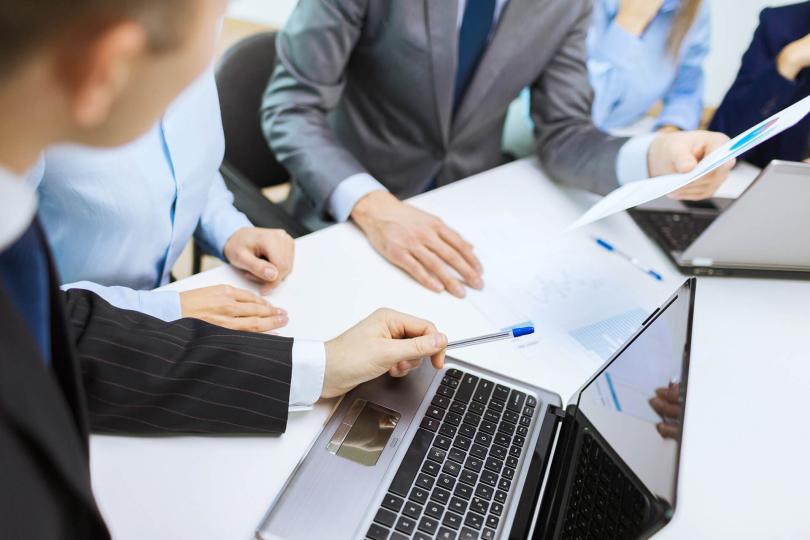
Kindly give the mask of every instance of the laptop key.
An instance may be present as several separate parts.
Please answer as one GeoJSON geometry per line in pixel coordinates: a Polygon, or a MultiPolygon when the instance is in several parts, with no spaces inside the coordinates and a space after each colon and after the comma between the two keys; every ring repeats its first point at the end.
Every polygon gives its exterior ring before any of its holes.
{"type": "Polygon", "coordinates": [[[418,429],[402,461],[389,489],[392,492],[403,497],[406,496],[418,472],[424,457],[430,447],[434,435],[430,431],[423,429],[418,429]]]}
{"type": "Polygon", "coordinates": [[[460,425],[462,421],[462,418],[459,414],[451,412],[449,413],[448,413],[445,419],[445,422],[449,423],[455,426],[456,426],[460,425]]]}
{"type": "Polygon", "coordinates": [[[482,483],[492,486],[496,486],[498,482],[498,475],[490,470],[484,470],[481,474],[480,479],[482,483]]]}
{"type": "Polygon", "coordinates": [[[456,482],[453,476],[443,473],[438,477],[437,484],[438,486],[448,490],[452,489],[456,482]]]}
{"type": "Polygon", "coordinates": [[[517,446],[512,446],[509,451],[510,455],[514,457],[519,457],[521,453],[521,448],[517,446]]]}
{"type": "Polygon", "coordinates": [[[465,451],[469,449],[472,443],[473,442],[469,439],[460,435],[455,438],[453,445],[465,451]]]}
{"type": "Polygon", "coordinates": [[[427,409],[425,414],[429,417],[434,418],[438,420],[442,420],[446,411],[442,407],[432,406],[427,409]]]}
{"type": "Polygon", "coordinates": [[[487,501],[479,497],[474,497],[469,508],[473,511],[478,513],[482,515],[486,515],[489,504],[487,501]]]}
{"type": "Polygon", "coordinates": [[[461,516],[452,512],[447,512],[442,521],[443,525],[451,528],[457,530],[461,527],[463,519],[461,516]]]}
{"type": "Polygon", "coordinates": [[[485,379],[481,379],[473,397],[473,400],[482,403],[487,403],[493,390],[494,386],[493,382],[485,379]]]}
{"type": "Polygon", "coordinates": [[[526,406],[533,407],[533,408],[537,406],[537,401],[535,397],[530,395],[526,397],[526,403],[525,401],[526,406]]]}
{"type": "Polygon", "coordinates": [[[534,413],[534,409],[533,407],[525,406],[523,410],[523,415],[525,415],[531,417],[534,413]]]}
{"type": "Polygon", "coordinates": [[[502,514],[503,508],[504,508],[502,503],[496,501],[491,503],[490,510],[491,514],[496,515],[494,516],[499,516],[502,514]]]}
{"type": "Polygon", "coordinates": [[[468,410],[480,416],[484,414],[485,408],[484,404],[475,401],[471,401],[468,406],[468,410]]]}
{"type": "Polygon", "coordinates": [[[475,435],[476,431],[475,426],[468,423],[463,423],[459,428],[459,434],[463,436],[472,439],[475,435]]]}
{"type": "MultiPolygon", "coordinates": [[[[447,455],[447,453],[439,448],[433,446],[428,453],[428,458],[439,463],[443,463],[447,455]]],[[[407,459],[407,454],[406,457],[407,459]]]]}
{"type": "Polygon", "coordinates": [[[443,505],[447,504],[451,496],[450,492],[444,489],[436,487],[430,496],[432,500],[439,503],[443,505]]]}
{"type": "Polygon", "coordinates": [[[478,458],[482,459],[486,458],[487,454],[487,449],[479,444],[473,444],[470,450],[470,454],[478,458]]]}
{"type": "Polygon", "coordinates": [[[517,427],[517,434],[524,437],[527,436],[528,432],[528,428],[525,426],[523,426],[522,425],[517,427]]]}
{"type": "Polygon", "coordinates": [[[460,383],[459,380],[448,376],[445,376],[441,382],[441,385],[444,385],[449,387],[455,389],[459,386],[460,383]]]}
{"type": "Polygon", "coordinates": [[[441,527],[438,532],[436,536],[436,540],[456,540],[456,533],[453,531],[445,527],[441,527]]]}
{"type": "Polygon", "coordinates": [[[488,500],[492,499],[495,489],[492,487],[485,484],[479,484],[475,491],[475,495],[483,499],[488,500]]]}
{"type": "Polygon", "coordinates": [[[456,427],[452,425],[447,423],[443,423],[439,430],[440,434],[451,438],[455,436],[457,431],[456,427]]]}
{"type": "Polygon", "coordinates": [[[494,529],[497,529],[499,522],[499,518],[495,516],[491,515],[487,517],[486,522],[487,527],[490,527],[494,529]]]}
{"type": "Polygon", "coordinates": [[[452,497],[449,502],[448,509],[462,515],[464,514],[467,508],[467,501],[458,497],[452,497]]]}
{"type": "Polygon", "coordinates": [[[479,530],[482,528],[484,521],[483,517],[475,513],[469,513],[466,517],[464,523],[468,526],[477,530],[479,530]]]}
{"type": "Polygon", "coordinates": [[[420,531],[417,531],[413,537],[413,540],[433,540],[433,536],[420,531]]]}
{"type": "Polygon", "coordinates": [[[374,540],[388,540],[389,534],[389,530],[383,526],[373,523],[368,530],[366,534],[367,538],[374,540]]]}
{"type": "Polygon", "coordinates": [[[462,483],[458,483],[454,491],[455,495],[456,495],[465,499],[468,500],[472,497],[473,493],[473,489],[472,487],[462,483]]]}
{"type": "Polygon", "coordinates": [[[455,392],[452,388],[448,387],[449,386],[440,385],[437,389],[437,395],[445,396],[446,397],[451,398],[455,392]]]}
{"type": "Polygon", "coordinates": [[[450,407],[450,412],[457,414],[462,415],[466,413],[467,407],[465,403],[461,401],[453,401],[450,407]]]}
{"type": "Polygon", "coordinates": [[[525,416],[521,416],[520,421],[520,425],[528,427],[531,423],[531,417],[527,416],[523,415],[525,416]]]}
{"type": "Polygon", "coordinates": [[[414,531],[417,523],[413,520],[404,516],[401,516],[398,521],[396,525],[396,530],[400,531],[408,535],[412,534],[414,531]]]}
{"type": "Polygon", "coordinates": [[[448,451],[448,459],[463,464],[466,457],[466,453],[462,450],[458,448],[454,447],[448,451]]]}
{"type": "Polygon", "coordinates": [[[513,443],[518,446],[523,446],[525,442],[525,437],[516,434],[513,440],[513,443]]]}
{"type": "Polygon", "coordinates": [[[504,467],[501,474],[505,478],[512,480],[514,477],[515,470],[509,467],[504,467]]]}
{"type": "Polygon", "coordinates": [[[483,530],[481,534],[481,539],[484,540],[494,540],[495,536],[495,531],[491,529],[487,528],[483,529],[483,530]]]}
{"type": "Polygon", "coordinates": [[[457,477],[460,474],[462,466],[459,464],[448,460],[443,467],[443,472],[452,475],[453,477],[457,477]]]}
{"type": "Polygon", "coordinates": [[[483,466],[483,460],[472,456],[470,456],[465,463],[465,467],[469,468],[476,472],[480,472],[483,466]]]}
{"type": "Polygon", "coordinates": [[[497,429],[495,423],[487,421],[483,421],[479,426],[479,430],[488,434],[493,435],[496,433],[497,429]]]}
{"type": "Polygon", "coordinates": [[[503,504],[506,502],[507,494],[506,492],[500,490],[495,492],[494,500],[499,503],[503,504]]]}
{"type": "Polygon", "coordinates": [[[464,417],[463,421],[466,423],[477,427],[481,420],[481,416],[478,415],[471,412],[468,412],[464,417]]]}
{"type": "Polygon", "coordinates": [[[513,411],[509,410],[505,410],[503,414],[503,419],[512,423],[517,424],[519,420],[520,416],[518,412],[513,411]]]}
{"type": "Polygon", "coordinates": [[[465,403],[469,401],[472,396],[479,378],[471,374],[465,374],[462,378],[457,390],[455,398],[465,403]]]}
{"type": "Polygon", "coordinates": [[[411,491],[409,499],[420,504],[424,504],[428,498],[428,492],[423,489],[418,487],[414,487],[411,491]]]}
{"type": "Polygon", "coordinates": [[[476,443],[486,447],[489,447],[492,443],[493,438],[492,435],[480,431],[476,434],[475,441],[476,443]]]}
{"type": "Polygon", "coordinates": [[[404,499],[398,496],[391,493],[387,493],[382,502],[382,506],[391,510],[395,512],[399,512],[403,505],[404,499]]]}
{"type": "Polygon", "coordinates": [[[505,407],[505,401],[506,400],[502,401],[496,399],[492,399],[488,404],[488,408],[498,413],[502,413],[505,407]]]}
{"type": "Polygon", "coordinates": [[[450,368],[452,369],[447,370],[446,375],[452,378],[459,379],[463,376],[463,373],[459,370],[454,368],[450,368]]]}
{"type": "Polygon", "coordinates": [[[511,486],[511,480],[507,478],[501,478],[499,482],[498,483],[498,488],[504,491],[508,491],[511,486]]]}
{"type": "Polygon", "coordinates": [[[465,527],[460,532],[459,540],[477,540],[479,536],[476,530],[465,527]]]}
{"type": "Polygon", "coordinates": [[[516,425],[506,421],[502,421],[498,427],[498,431],[505,433],[511,436],[515,433],[516,425]]]}
{"type": "Polygon", "coordinates": [[[477,483],[478,479],[478,475],[474,472],[469,469],[465,468],[462,472],[459,479],[463,482],[473,486],[477,483]]]}
{"type": "Polygon", "coordinates": [[[513,468],[517,468],[518,462],[518,458],[517,458],[513,456],[508,456],[506,459],[506,465],[509,467],[513,468]]]}
{"type": "Polygon", "coordinates": [[[497,445],[493,445],[490,449],[490,455],[496,458],[500,459],[504,459],[507,454],[507,449],[501,446],[497,445]]]}
{"type": "Polygon", "coordinates": [[[413,519],[418,519],[422,512],[422,506],[411,501],[407,501],[403,509],[403,514],[413,519]]]}
{"type": "Polygon", "coordinates": [[[450,405],[451,401],[448,397],[437,394],[434,397],[431,403],[434,406],[439,407],[444,409],[448,409],[450,405]]]}
{"type": "Polygon", "coordinates": [[[503,385],[497,384],[494,389],[493,394],[493,398],[496,398],[501,401],[505,401],[509,398],[510,389],[503,385]]]}
{"type": "Polygon", "coordinates": [[[397,518],[397,514],[389,510],[384,508],[380,508],[375,516],[374,521],[383,525],[389,528],[393,527],[395,523],[397,518]]]}
{"type": "Polygon", "coordinates": [[[444,511],[444,507],[434,501],[429,501],[425,506],[425,514],[437,519],[440,519],[444,511]]]}
{"type": "Polygon", "coordinates": [[[496,423],[500,420],[500,415],[498,412],[488,408],[484,414],[484,419],[491,422],[496,423]]]}
{"type": "Polygon", "coordinates": [[[522,411],[526,397],[526,394],[517,390],[511,390],[509,398],[506,403],[506,408],[512,411],[518,412],[522,411]]]}
{"type": "Polygon", "coordinates": [[[420,427],[428,430],[432,432],[436,432],[439,429],[440,423],[439,421],[433,418],[428,417],[424,417],[421,423],[420,427]]]}
{"type": "Polygon", "coordinates": [[[500,473],[501,469],[503,466],[503,462],[497,458],[491,457],[486,460],[485,467],[490,470],[496,473],[500,473]]]}
{"type": "Polygon", "coordinates": [[[440,469],[440,465],[430,460],[426,460],[423,465],[421,470],[425,473],[429,474],[435,477],[439,474],[440,469]]]}
{"type": "Polygon", "coordinates": [[[435,533],[438,528],[439,524],[437,521],[429,517],[425,516],[420,521],[418,526],[419,530],[423,531],[427,533],[431,534],[435,533]]]}
{"type": "Polygon", "coordinates": [[[433,443],[435,447],[438,447],[444,450],[448,450],[451,445],[451,439],[443,435],[439,435],[435,438],[433,443]]]}
{"type": "Polygon", "coordinates": [[[434,477],[431,476],[424,473],[420,473],[417,477],[415,485],[429,491],[432,488],[435,481],[434,477]]]}

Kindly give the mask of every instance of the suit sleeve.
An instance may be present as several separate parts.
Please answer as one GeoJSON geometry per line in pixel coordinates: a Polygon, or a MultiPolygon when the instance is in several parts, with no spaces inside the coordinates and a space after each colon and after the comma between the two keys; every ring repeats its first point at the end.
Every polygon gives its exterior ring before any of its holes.
{"type": "Polygon", "coordinates": [[[609,192],[618,186],[616,163],[618,152],[627,139],[611,136],[597,129],[592,122],[591,113],[593,93],[589,80],[586,62],[586,37],[588,32],[591,10],[591,1],[579,2],[580,8],[569,33],[552,60],[531,87],[531,114],[537,130],[537,151],[542,164],[548,173],[557,180],[566,184],[602,194],[609,192]]]}
{"type": "Polygon", "coordinates": [[[301,0],[277,40],[278,64],[264,97],[261,112],[263,131],[278,160],[287,168],[309,198],[319,214],[323,215],[330,196],[340,182],[355,175],[368,171],[336,138],[327,121],[327,114],[337,106],[345,86],[344,71],[362,30],[367,0],[301,0]]]}
{"type": "Polygon", "coordinates": [[[94,432],[137,434],[215,434],[280,433],[286,429],[292,365],[292,339],[266,335],[243,333],[225,329],[195,319],[185,319],[168,323],[137,312],[115,308],[90,291],[72,290],[65,293],[66,314],[80,361],[87,397],[91,428],[94,432]]]}
{"type": "MultiPolygon", "coordinates": [[[[767,9],[762,12],[759,25],[748,49],[743,57],[741,67],[735,80],[717,111],[710,125],[710,130],[722,132],[729,136],[734,137],[791,104],[795,100],[799,85],[786,79],[778,72],[777,58],[781,50],[770,44],[768,23],[772,11],[767,9]]],[[[770,160],[767,156],[770,146],[766,143],[746,154],[744,158],[763,167],[770,160]]]]}

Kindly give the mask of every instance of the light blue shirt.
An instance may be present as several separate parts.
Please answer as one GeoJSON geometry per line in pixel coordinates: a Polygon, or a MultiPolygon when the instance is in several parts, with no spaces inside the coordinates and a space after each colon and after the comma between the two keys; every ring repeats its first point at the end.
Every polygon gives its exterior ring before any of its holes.
{"type": "Polygon", "coordinates": [[[639,37],[633,36],[614,22],[619,10],[619,0],[596,0],[591,27],[587,41],[589,58],[588,63],[589,74],[595,93],[593,112],[594,123],[602,129],[609,130],[629,126],[641,119],[659,101],[663,101],[663,108],[655,127],[672,125],[684,130],[695,130],[699,125],[703,110],[704,72],[703,63],[709,51],[710,31],[710,14],[707,2],[703,2],[695,21],[684,39],[677,57],[673,57],[668,50],[668,37],[682,0],[665,0],[659,12],[639,37]]]}
{"type": "MultiPolygon", "coordinates": [[[[179,293],[150,290],[168,282],[171,269],[192,235],[211,253],[222,258],[224,245],[237,229],[253,226],[233,205],[233,198],[219,172],[224,154],[224,138],[218,97],[213,72],[209,71],[174,102],[161,120],[142,138],[124,147],[100,150],[75,146],[60,146],[47,151],[42,161],[29,174],[29,184],[38,188],[40,199],[39,217],[47,233],[65,289],[78,288],[94,291],[114,306],[139,311],[169,321],[181,318],[179,293]]],[[[321,396],[325,371],[325,350],[322,342],[295,339],[293,346],[289,403],[292,410],[307,408],[321,396]]]]}
{"type": "Polygon", "coordinates": [[[225,243],[237,229],[252,226],[248,219],[233,206],[233,196],[227,189],[219,172],[224,153],[224,137],[213,71],[209,71],[172,104],[162,119],[139,140],[120,148],[98,149],[74,146],[59,146],[47,151],[40,166],[29,175],[40,196],[39,216],[47,233],[64,286],[92,290],[117,307],[140,311],[168,321],[181,318],[179,293],[151,291],[168,282],[171,270],[192,235],[212,254],[221,257],[225,243]]]}
{"type": "MultiPolygon", "coordinates": [[[[386,187],[368,173],[358,173],[342,181],[330,196],[327,207],[329,212],[334,219],[340,222],[346,222],[351,216],[351,212],[358,201],[370,193],[376,191],[387,191],[386,187]]],[[[617,172],[621,183],[643,179],[648,177],[647,154],[651,141],[650,137],[643,136],[629,140],[622,148],[617,159],[617,172]]],[[[508,1],[509,0],[497,0],[494,16],[493,32],[508,1]]],[[[458,7],[457,30],[461,27],[467,0],[458,0],[458,7]]]]}

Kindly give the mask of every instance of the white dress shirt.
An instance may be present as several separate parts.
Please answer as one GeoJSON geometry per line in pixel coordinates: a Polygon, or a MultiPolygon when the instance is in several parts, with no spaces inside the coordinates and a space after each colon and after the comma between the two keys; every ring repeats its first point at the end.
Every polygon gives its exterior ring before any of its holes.
{"type": "MultiPolygon", "coordinates": [[[[340,183],[330,196],[327,207],[330,214],[336,221],[343,222],[348,220],[354,207],[359,200],[368,194],[375,191],[387,191],[386,187],[368,173],[358,173],[347,178],[340,183]]],[[[647,154],[653,137],[642,136],[629,140],[621,149],[617,158],[616,168],[620,184],[648,178],[647,154]]],[[[496,6],[494,16],[493,33],[508,0],[496,0],[496,6]]],[[[457,30],[461,27],[467,0],[458,0],[457,30]]]]}

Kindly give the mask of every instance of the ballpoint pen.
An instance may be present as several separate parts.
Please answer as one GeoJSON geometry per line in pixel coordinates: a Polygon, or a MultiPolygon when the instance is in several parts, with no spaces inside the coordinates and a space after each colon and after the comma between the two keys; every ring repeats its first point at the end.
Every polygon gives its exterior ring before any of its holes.
{"type": "Polygon", "coordinates": [[[533,326],[528,326],[524,327],[520,327],[509,330],[496,333],[455,341],[448,344],[447,349],[452,349],[476,345],[507,339],[520,337],[533,334],[535,330],[533,326]]]}
{"type": "Polygon", "coordinates": [[[631,256],[618,249],[608,242],[600,238],[594,237],[593,238],[598,245],[608,251],[614,253],[628,261],[631,264],[643,272],[649,275],[658,281],[663,281],[663,277],[658,273],[652,269],[642,264],[638,259],[631,256]]]}

